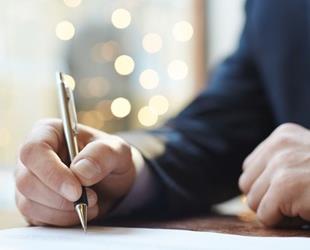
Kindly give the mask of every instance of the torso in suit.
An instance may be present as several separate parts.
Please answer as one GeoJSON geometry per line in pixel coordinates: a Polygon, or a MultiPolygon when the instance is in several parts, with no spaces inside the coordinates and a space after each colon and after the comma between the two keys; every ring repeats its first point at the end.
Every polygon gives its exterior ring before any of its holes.
{"type": "Polygon", "coordinates": [[[208,86],[189,106],[176,117],[170,120],[161,128],[148,132],[137,132],[128,136],[127,140],[140,149],[153,173],[160,188],[157,193],[157,197],[150,206],[166,212],[181,213],[192,211],[205,211],[213,204],[224,200],[238,194],[238,178],[241,172],[242,163],[245,157],[280,124],[288,122],[293,122],[309,128],[310,122],[310,0],[249,0],[246,4],[247,20],[241,37],[239,46],[235,53],[220,65],[210,78],[208,86]]]}

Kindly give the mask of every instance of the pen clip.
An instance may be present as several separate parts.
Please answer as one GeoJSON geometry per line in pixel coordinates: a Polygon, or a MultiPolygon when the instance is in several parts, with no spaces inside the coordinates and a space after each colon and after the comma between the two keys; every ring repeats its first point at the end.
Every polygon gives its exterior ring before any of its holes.
{"type": "Polygon", "coordinates": [[[78,126],[77,115],[75,105],[74,97],[73,92],[71,88],[67,86],[65,86],[66,93],[68,102],[68,106],[69,116],[71,126],[74,135],[78,135],[78,126]]]}

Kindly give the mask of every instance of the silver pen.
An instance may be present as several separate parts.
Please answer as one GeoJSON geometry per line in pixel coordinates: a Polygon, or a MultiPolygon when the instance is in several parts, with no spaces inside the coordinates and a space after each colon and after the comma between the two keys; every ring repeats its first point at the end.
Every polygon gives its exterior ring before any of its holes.
{"type": "MultiPolygon", "coordinates": [[[[73,92],[71,88],[67,86],[64,80],[63,74],[60,72],[56,72],[56,78],[58,90],[60,106],[61,113],[63,124],[64,133],[69,154],[70,158],[70,164],[79,152],[78,147],[78,142],[77,137],[78,133],[77,124],[77,118],[74,100],[73,92]]],[[[84,231],[86,232],[87,228],[87,212],[88,202],[87,197],[86,190],[84,186],[82,186],[82,194],[79,200],[74,203],[75,209],[77,213],[84,231]]]]}

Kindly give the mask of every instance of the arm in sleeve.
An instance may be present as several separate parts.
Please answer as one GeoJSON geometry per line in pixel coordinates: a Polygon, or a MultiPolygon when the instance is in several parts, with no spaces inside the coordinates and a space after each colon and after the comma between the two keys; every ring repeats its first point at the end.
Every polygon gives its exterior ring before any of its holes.
{"type": "Polygon", "coordinates": [[[149,203],[150,211],[154,211],[158,214],[179,214],[205,211],[213,204],[231,198],[239,193],[237,181],[240,174],[243,160],[274,128],[274,124],[269,104],[261,81],[252,46],[251,33],[252,22],[251,13],[251,1],[247,2],[247,19],[237,51],[221,64],[214,73],[207,88],[184,110],[176,117],[170,120],[163,126],[157,129],[149,131],[139,131],[125,134],[124,138],[141,151],[157,185],[157,190],[153,196],[153,200],[149,203]]]}

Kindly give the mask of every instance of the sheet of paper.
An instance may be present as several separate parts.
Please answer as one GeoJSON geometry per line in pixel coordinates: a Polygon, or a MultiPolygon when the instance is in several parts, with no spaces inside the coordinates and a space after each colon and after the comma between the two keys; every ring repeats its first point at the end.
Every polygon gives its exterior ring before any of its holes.
{"type": "Polygon", "coordinates": [[[77,250],[95,249],[106,250],[194,250],[220,250],[227,249],[232,250],[236,249],[241,250],[255,249],[259,250],[278,249],[284,250],[289,249],[310,250],[310,238],[295,237],[290,238],[239,236],[226,234],[180,230],[151,229],[131,228],[105,227],[90,227],[86,234],[80,229],[66,229],[54,228],[28,227],[26,228],[21,228],[4,230],[0,231],[0,250],[31,250],[35,249],[54,250],[66,250],[70,249],[77,250]]]}

